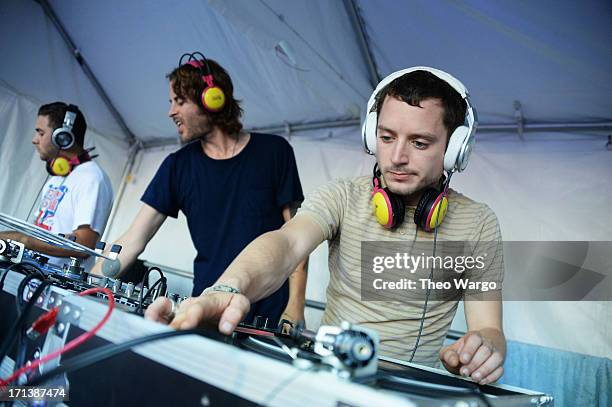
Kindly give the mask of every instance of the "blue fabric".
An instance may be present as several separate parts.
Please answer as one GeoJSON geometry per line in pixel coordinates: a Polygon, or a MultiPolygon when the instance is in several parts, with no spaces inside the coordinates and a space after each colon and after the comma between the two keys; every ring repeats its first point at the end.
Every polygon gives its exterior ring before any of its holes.
{"type": "Polygon", "coordinates": [[[570,406],[610,406],[612,402],[612,359],[596,357],[512,341],[508,341],[507,358],[504,365],[505,372],[499,383],[516,386],[553,395],[555,407],[570,406]]]}
{"type": "MultiPolygon", "coordinates": [[[[165,159],[142,197],[142,201],[168,216],[177,217],[179,210],[185,214],[190,234],[197,252],[194,262],[194,286],[192,295],[199,295],[206,287],[211,286],[246,245],[263,233],[277,229],[283,226],[282,207],[304,199],[292,148],[286,140],[278,136],[252,133],[249,141],[242,151],[233,158],[222,160],[215,160],[204,154],[199,141],[188,144],[165,159]]],[[[257,314],[277,321],[286,305],[288,297],[288,285],[286,281],[282,288],[271,296],[253,305],[247,321],[257,314]]]]}

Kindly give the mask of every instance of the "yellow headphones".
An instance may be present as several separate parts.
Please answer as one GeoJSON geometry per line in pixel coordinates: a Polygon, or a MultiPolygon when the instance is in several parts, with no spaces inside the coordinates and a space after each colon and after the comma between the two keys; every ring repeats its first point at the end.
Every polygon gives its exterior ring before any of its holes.
{"type": "Polygon", "coordinates": [[[225,95],[222,89],[214,84],[214,80],[212,72],[207,60],[201,52],[195,52],[191,53],[187,53],[182,55],[179,62],[179,66],[189,65],[199,69],[202,79],[206,85],[201,94],[201,102],[203,107],[210,112],[219,112],[225,105],[225,95]],[[187,63],[183,64],[183,58],[188,57],[187,63]]]}
{"type": "Polygon", "coordinates": [[[77,166],[86,162],[90,161],[98,155],[89,156],[89,152],[96,148],[94,147],[88,149],[81,154],[70,159],[66,157],[58,155],[54,158],[47,161],[46,166],[47,171],[50,175],[55,176],[60,176],[64,177],[69,175],[73,170],[77,166]]]}
{"type": "MultiPolygon", "coordinates": [[[[392,192],[386,187],[381,187],[381,173],[378,168],[378,164],[375,164],[373,172],[373,189],[371,201],[372,209],[373,213],[379,224],[388,229],[393,229],[400,225],[404,220],[405,216],[405,205],[401,198],[392,192]]],[[[414,221],[421,229],[430,232],[434,231],[442,222],[446,214],[448,207],[448,201],[447,197],[449,177],[443,181],[441,191],[431,187],[424,190],[415,210],[414,221]]]]}

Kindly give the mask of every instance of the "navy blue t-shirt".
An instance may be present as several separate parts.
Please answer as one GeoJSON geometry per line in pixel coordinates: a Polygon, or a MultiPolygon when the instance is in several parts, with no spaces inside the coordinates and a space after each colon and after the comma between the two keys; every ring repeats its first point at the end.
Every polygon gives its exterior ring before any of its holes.
{"type": "MultiPolygon", "coordinates": [[[[197,252],[194,262],[194,286],[192,295],[197,296],[207,287],[212,285],[241,251],[255,238],[266,232],[278,229],[283,225],[282,208],[287,205],[303,201],[303,195],[292,147],[284,138],[272,135],[251,133],[250,140],[240,153],[229,159],[218,160],[208,157],[203,151],[200,141],[193,142],[171,154],[165,159],[147,188],[141,200],[163,214],[176,218],[180,209],[185,214],[191,237],[197,252]]],[[[253,305],[245,321],[249,321],[256,315],[266,316],[273,321],[278,321],[288,301],[288,283],[286,282],[277,292],[253,305]]]]}

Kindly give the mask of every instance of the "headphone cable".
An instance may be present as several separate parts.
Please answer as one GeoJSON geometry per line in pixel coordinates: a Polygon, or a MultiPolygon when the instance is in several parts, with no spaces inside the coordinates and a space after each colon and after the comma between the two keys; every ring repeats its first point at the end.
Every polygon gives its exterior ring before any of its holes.
{"type": "MultiPolygon", "coordinates": [[[[449,171],[446,179],[443,186],[442,195],[437,209],[434,233],[433,249],[432,256],[435,259],[436,253],[437,240],[439,221],[439,216],[443,201],[447,197],[448,189],[453,172],[449,171]]],[[[424,303],[422,315],[420,319],[420,324],[419,329],[415,343],[409,362],[412,362],[419,344],[420,338],[421,338],[424,324],[424,319],[426,314],[428,302],[431,291],[429,283],[428,286],[424,303]]],[[[433,279],[435,260],[432,262],[432,265],[429,276],[429,282],[433,279]]]]}

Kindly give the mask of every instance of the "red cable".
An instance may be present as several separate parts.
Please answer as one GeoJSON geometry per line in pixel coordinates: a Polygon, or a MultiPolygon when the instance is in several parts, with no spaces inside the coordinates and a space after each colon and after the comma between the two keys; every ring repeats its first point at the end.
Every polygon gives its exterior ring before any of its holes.
{"type": "Polygon", "coordinates": [[[101,292],[107,296],[109,300],[107,312],[101,321],[91,330],[82,334],[68,343],[63,347],[26,366],[22,367],[5,380],[0,380],[0,388],[6,386],[17,378],[22,374],[36,368],[40,365],[69,351],[80,345],[94,336],[108,320],[114,308],[114,297],[111,291],[106,288],[92,288],[79,293],[78,296],[83,296],[94,293],[101,292]]]}
{"type": "Polygon", "coordinates": [[[38,318],[31,326],[27,331],[27,336],[32,339],[36,339],[40,335],[44,334],[55,324],[59,311],[59,307],[54,307],[49,311],[38,318]]]}

